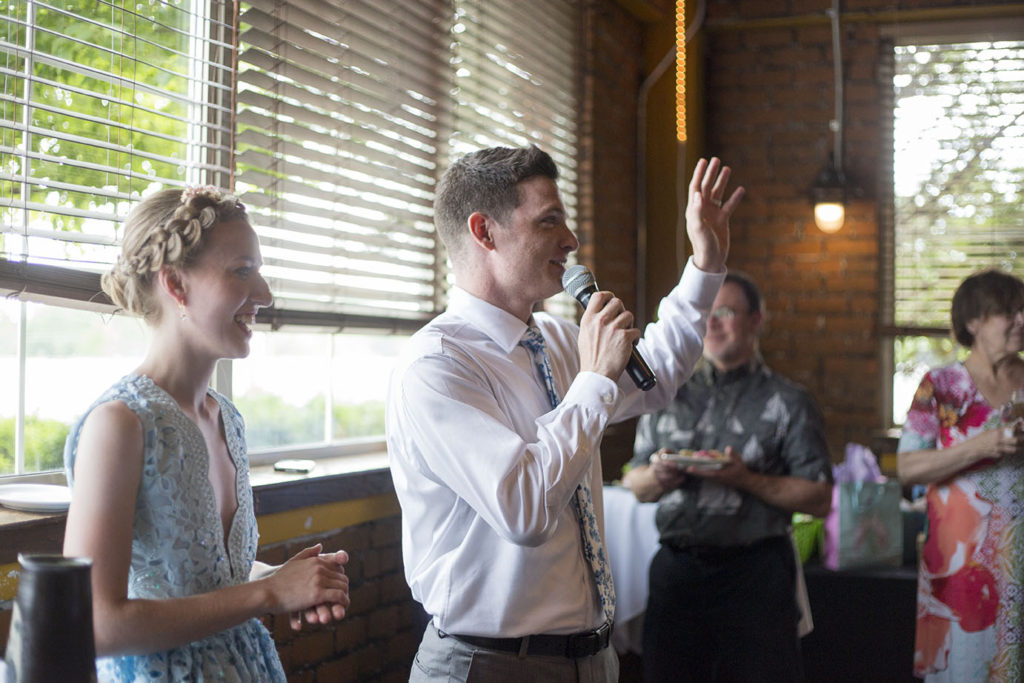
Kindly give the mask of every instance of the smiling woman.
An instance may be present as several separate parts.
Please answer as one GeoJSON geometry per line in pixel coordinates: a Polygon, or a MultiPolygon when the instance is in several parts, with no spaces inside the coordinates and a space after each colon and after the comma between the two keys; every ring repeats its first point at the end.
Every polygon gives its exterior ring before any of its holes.
{"type": "Polygon", "coordinates": [[[243,420],[229,399],[208,387],[218,359],[246,357],[257,310],[272,303],[271,293],[259,270],[262,263],[259,242],[242,206],[234,196],[206,186],[197,190],[156,192],[136,206],[126,220],[122,252],[113,268],[102,277],[104,289],[117,306],[145,318],[154,331],[143,363],[108,389],[72,427],[65,450],[66,473],[72,494],[65,531],[64,555],[93,558],[92,593],[98,666],[102,680],[129,680],[156,675],[199,680],[216,675],[247,680],[283,681],[285,676],[272,639],[257,617],[268,612],[301,615],[314,624],[342,618],[348,606],[348,579],[344,574],[345,552],[322,554],[320,544],[304,549],[278,568],[255,563],[257,532],[243,420]]]}

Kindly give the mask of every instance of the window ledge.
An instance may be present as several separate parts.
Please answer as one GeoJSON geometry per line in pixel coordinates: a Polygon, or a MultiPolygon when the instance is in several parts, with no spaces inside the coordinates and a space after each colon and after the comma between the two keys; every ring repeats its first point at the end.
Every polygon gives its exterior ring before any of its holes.
{"type": "Polygon", "coordinates": [[[272,463],[254,465],[250,465],[250,482],[254,489],[261,486],[301,480],[315,479],[320,477],[381,469],[386,469],[388,465],[388,459],[386,451],[372,453],[316,458],[314,469],[308,474],[275,471],[272,463]]]}
{"type": "MultiPolygon", "coordinates": [[[[354,456],[350,455],[318,459],[314,471],[309,474],[275,472],[272,465],[251,466],[250,480],[253,487],[256,516],[276,513],[315,505],[339,502],[394,492],[385,451],[354,456]]],[[[62,546],[66,513],[35,513],[19,511],[0,506],[0,565],[17,562],[18,552],[59,553],[62,546]]]]}

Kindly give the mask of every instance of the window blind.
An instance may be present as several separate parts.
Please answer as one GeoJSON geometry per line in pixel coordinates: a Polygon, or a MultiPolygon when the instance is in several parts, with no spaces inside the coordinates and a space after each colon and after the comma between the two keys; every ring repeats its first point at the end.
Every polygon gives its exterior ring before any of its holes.
{"type": "Polygon", "coordinates": [[[432,224],[432,190],[438,170],[439,123],[446,71],[444,1],[416,2],[363,1],[330,3],[319,0],[254,0],[243,5],[240,34],[236,189],[251,213],[263,246],[266,275],[275,295],[277,309],[349,315],[388,324],[408,320],[417,325],[440,308],[439,275],[443,275],[443,258],[432,224]]]}
{"type": "MultiPolygon", "coordinates": [[[[538,144],[551,153],[560,167],[562,196],[572,216],[577,204],[576,133],[579,9],[573,0],[523,5],[512,1],[410,0],[255,0],[241,4],[236,34],[235,3],[219,0],[200,6],[185,2],[73,2],[65,4],[12,0],[0,16],[0,98],[0,289],[70,300],[96,300],[99,274],[116,258],[121,221],[135,201],[158,188],[203,183],[233,187],[248,207],[263,244],[267,275],[278,299],[267,317],[275,324],[410,330],[443,308],[449,274],[431,222],[434,183],[453,158],[482,146],[538,144]]],[[[565,313],[575,314],[575,303],[566,298],[565,313]]]]}
{"type": "Polygon", "coordinates": [[[221,0],[193,5],[189,2],[130,3],[83,0],[58,4],[28,0],[10,0],[0,13],[0,266],[0,287],[30,295],[41,290],[59,298],[89,299],[98,293],[98,274],[116,259],[120,224],[131,205],[154,188],[229,182],[231,65],[231,3],[221,0]]]}
{"type": "Polygon", "coordinates": [[[285,321],[303,312],[311,319],[326,313],[371,324],[416,327],[442,309],[449,281],[444,251],[434,231],[432,205],[435,184],[452,159],[484,146],[538,144],[553,155],[563,175],[561,187],[571,214],[576,196],[577,25],[575,3],[562,0],[523,7],[521,3],[497,0],[487,2],[374,0],[335,2],[324,0],[252,0],[242,5],[239,62],[237,188],[253,215],[264,247],[265,270],[285,321]]]}
{"type": "MultiPolygon", "coordinates": [[[[580,98],[579,37],[582,31],[578,3],[571,0],[553,0],[543,3],[523,3],[516,0],[460,0],[455,3],[455,20],[452,31],[452,91],[454,100],[450,159],[482,147],[497,145],[523,146],[534,143],[550,154],[559,167],[559,189],[570,219],[578,215],[577,114],[580,98]]],[[[563,292],[545,303],[550,313],[574,319],[578,312],[578,304],[563,292]]],[[[570,256],[570,262],[575,263],[575,253],[570,256]]]]}
{"type": "Polygon", "coordinates": [[[994,39],[984,42],[932,42],[918,40],[909,44],[895,44],[893,55],[894,169],[889,258],[883,269],[891,274],[887,283],[887,318],[891,328],[915,334],[929,331],[948,334],[950,301],[956,288],[967,275],[986,267],[999,267],[1020,275],[1024,264],[1024,214],[1020,211],[1024,181],[1024,41],[994,39]]]}

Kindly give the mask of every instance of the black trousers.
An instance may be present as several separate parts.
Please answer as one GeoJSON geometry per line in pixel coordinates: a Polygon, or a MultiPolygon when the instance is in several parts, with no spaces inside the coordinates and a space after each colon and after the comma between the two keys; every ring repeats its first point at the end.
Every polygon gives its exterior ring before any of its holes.
{"type": "Polygon", "coordinates": [[[788,537],[775,537],[742,549],[676,549],[663,545],[653,559],[649,573],[650,589],[643,634],[643,670],[645,683],[688,682],[796,682],[804,680],[797,630],[799,611],[795,596],[796,568],[793,547],[788,537]]]}

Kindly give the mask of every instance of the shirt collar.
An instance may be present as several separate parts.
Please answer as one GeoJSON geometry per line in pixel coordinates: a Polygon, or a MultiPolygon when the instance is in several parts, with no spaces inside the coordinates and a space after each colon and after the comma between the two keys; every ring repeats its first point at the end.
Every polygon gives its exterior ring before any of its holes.
{"type": "Polygon", "coordinates": [[[714,365],[705,358],[701,359],[697,372],[701,372],[707,380],[709,384],[725,384],[742,379],[756,372],[763,364],[763,360],[759,352],[755,352],[748,362],[735,368],[722,372],[717,369],[714,365]]]}
{"type": "Polygon", "coordinates": [[[449,291],[448,311],[466,320],[506,351],[510,352],[517,347],[527,329],[527,325],[515,316],[471,294],[456,285],[449,291]]]}

